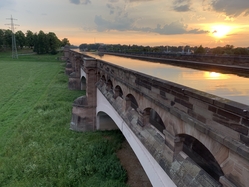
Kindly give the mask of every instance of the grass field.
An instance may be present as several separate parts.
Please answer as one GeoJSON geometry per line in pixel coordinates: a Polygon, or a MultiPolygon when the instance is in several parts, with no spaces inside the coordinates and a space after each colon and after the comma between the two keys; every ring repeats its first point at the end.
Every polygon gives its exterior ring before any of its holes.
{"type": "Polygon", "coordinates": [[[96,186],[101,187],[121,187],[126,186],[125,182],[127,177],[126,172],[122,167],[115,153],[119,149],[124,138],[119,131],[78,133],[69,130],[69,125],[71,117],[72,101],[85,93],[82,91],[72,91],[67,89],[67,82],[68,78],[64,73],[64,63],[58,60],[57,56],[45,55],[27,55],[19,56],[18,60],[11,58],[9,53],[0,53],[0,187],[35,187],[41,186],[48,187],[52,186],[65,187],[69,186],[74,187],[92,187],[96,186]]]}

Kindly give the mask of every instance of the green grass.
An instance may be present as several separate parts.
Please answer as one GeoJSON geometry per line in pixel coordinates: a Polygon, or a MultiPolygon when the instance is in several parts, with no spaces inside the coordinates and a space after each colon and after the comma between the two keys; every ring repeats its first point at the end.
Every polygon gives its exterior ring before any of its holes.
{"type": "Polygon", "coordinates": [[[57,56],[45,55],[35,55],[19,56],[19,59],[11,59],[11,53],[0,53],[0,162],[0,187],[28,187],[43,186],[48,187],[52,186],[65,187],[69,186],[92,187],[124,187],[127,177],[126,172],[122,167],[115,153],[119,149],[124,138],[119,131],[93,132],[77,133],[69,130],[69,126],[71,115],[72,104],[73,100],[86,93],[82,91],[72,91],[67,88],[68,77],[64,73],[64,63],[57,60],[57,56]]]}

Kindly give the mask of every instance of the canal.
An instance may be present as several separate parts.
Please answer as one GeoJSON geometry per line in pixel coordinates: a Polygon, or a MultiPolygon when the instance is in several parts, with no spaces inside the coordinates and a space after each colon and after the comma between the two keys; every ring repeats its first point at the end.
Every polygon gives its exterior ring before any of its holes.
{"type": "Polygon", "coordinates": [[[182,85],[205,92],[221,97],[244,104],[249,105],[249,78],[244,77],[234,74],[226,74],[219,72],[213,72],[194,69],[183,67],[176,66],[165,64],[158,62],[152,62],[122,57],[110,55],[99,56],[98,54],[94,53],[84,53],[94,58],[102,60],[111,63],[133,70],[153,76],[158,78],[176,83],[182,85]]]}

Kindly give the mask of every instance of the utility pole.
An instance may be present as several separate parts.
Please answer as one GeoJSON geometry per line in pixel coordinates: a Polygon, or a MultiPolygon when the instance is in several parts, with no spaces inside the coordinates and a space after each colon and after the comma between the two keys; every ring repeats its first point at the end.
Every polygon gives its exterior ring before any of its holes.
{"type": "Polygon", "coordinates": [[[20,26],[15,24],[14,25],[14,20],[17,20],[13,18],[12,18],[12,14],[11,17],[11,18],[7,18],[7,20],[11,20],[11,24],[7,24],[5,25],[9,25],[11,26],[12,36],[12,58],[14,58],[18,59],[17,47],[16,46],[15,32],[15,28],[13,27],[18,26],[20,26]]]}

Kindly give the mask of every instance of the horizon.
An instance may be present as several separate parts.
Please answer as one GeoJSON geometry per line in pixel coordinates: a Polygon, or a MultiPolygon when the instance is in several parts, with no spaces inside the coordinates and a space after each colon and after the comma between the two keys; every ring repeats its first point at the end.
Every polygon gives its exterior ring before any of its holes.
{"type": "Polygon", "coordinates": [[[150,46],[200,46],[212,48],[219,46],[232,45],[236,47],[249,47],[249,0],[205,0],[201,1],[195,0],[171,0],[166,2],[163,0],[105,0],[101,1],[93,0],[55,0],[52,2],[49,0],[38,0],[34,2],[31,0],[1,0],[0,5],[1,15],[0,24],[3,29],[7,29],[10,22],[7,18],[14,17],[14,23],[20,25],[15,28],[15,32],[21,30],[24,34],[28,30],[38,33],[41,30],[45,32],[54,32],[59,39],[68,38],[70,43],[77,46],[83,43],[96,43],[150,46]]]}

